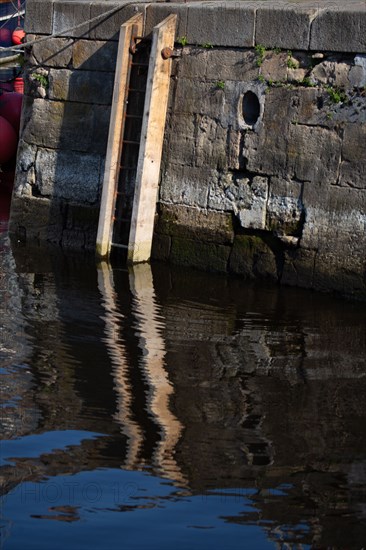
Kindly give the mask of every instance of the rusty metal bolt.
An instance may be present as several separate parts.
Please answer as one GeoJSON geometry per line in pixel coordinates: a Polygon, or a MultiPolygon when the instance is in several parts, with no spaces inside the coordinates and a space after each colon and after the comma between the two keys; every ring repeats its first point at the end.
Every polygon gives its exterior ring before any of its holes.
{"type": "Polygon", "coordinates": [[[173,54],[173,50],[169,47],[166,47],[162,49],[161,54],[164,60],[166,60],[170,58],[173,54]]]}

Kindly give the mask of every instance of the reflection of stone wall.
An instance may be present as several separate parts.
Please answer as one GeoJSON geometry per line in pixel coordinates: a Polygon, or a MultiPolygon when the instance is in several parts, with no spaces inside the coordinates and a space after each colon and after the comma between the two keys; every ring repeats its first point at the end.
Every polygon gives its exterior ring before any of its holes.
{"type": "Polygon", "coordinates": [[[363,434],[366,417],[364,402],[366,383],[364,373],[365,341],[364,337],[365,315],[362,310],[344,309],[341,322],[330,302],[317,303],[309,294],[288,296],[252,289],[243,296],[238,290],[238,281],[229,286],[223,282],[209,287],[204,277],[185,292],[178,282],[184,279],[184,273],[172,277],[172,288],[178,290],[181,300],[178,315],[174,308],[174,289],[169,299],[163,298],[163,312],[166,319],[167,371],[175,387],[171,402],[175,414],[185,428],[176,449],[176,460],[193,490],[215,489],[227,499],[225,489],[234,488],[238,499],[251,495],[253,509],[227,521],[262,523],[273,541],[282,533],[283,541],[290,541],[295,534],[304,545],[333,541],[334,545],[362,540],[362,527],[353,524],[352,514],[361,519],[364,515],[364,467],[366,444],[363,434]],[[331,514],[338,516],[339,528],[332,531],[331,514]],[[237,295],[237,310],[226,308],[237,295]],[[220,296],[221,310],[215,306],[214,296],[220,296]],[[346,328],[346,340],[341,339],[341,329],[346,328]],[[192,293],[197,301],[183,300],[192,293]],[[204,304],[202,311],[198,306],[200,299],[204,304]]]}

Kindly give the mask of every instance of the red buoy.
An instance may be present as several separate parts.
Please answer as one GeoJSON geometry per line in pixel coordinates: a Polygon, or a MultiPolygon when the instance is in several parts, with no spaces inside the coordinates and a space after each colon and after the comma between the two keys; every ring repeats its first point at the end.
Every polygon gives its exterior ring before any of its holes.
{"type": "Polygon", "coordinates": [[[19,93],[23,95],[24,93],[24,79],[21,77],[16,77],[14,80],[14,91],[19,93]]]}
{"type": "Polygon", "coordinates": [[[20,120],[23,96],[22,94],[15,92],[11,92],[7,93],[0,94],[0,116],[6,119],[13,127],[17,134],[19,133],[20,120]]]}
{"type": "Polygon", "coordinates": [[[13,31],[12,36],[12,40],[13,44],[18,45],[22,44],[24,41],[25,35],[25,31],[20,27],[18,27],[13,31]]]}
{"type": "Polygon", "coordinates": [[[4,118],[0,115],[0,165],[8,162],[14,158],[16,154],[17,148],[17,136],[15,131],[11,124],[4,118]]]}

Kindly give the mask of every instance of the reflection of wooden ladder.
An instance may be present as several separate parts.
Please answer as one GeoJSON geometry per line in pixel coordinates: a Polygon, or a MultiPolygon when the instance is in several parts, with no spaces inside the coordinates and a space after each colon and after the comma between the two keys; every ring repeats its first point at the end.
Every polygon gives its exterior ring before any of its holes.
{"type": "Polygon", "coordinates": [[[171,60],[165,53],[174,47],[176,15],[171,15],[153,29],[151,46],[148,40],[142,38],[143,14],[137,14],[121,26],[106,160],[98,230],[96,251],[99,258],[107,258],[113,248],[125,249],[129,263],[145,262],[150,258],[156,205],[170,80],[171,60]]]}

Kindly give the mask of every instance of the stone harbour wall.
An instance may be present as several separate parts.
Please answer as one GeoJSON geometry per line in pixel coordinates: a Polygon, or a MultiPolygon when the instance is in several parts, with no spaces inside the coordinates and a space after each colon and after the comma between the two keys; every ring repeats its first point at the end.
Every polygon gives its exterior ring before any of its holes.
{"type": "Polygon", "coordinates": [[[28,41],[81,23],[115,6],[118,10],[110,17],[84,26],[66,36],[57,36],[33,46],[28,55],[26,95],[21,141],[18,154],[18,174],[12,202],[11,232],[21,238],[58,243],[65,247],[94,248],[105,157],[119,25],[140,10],[144,14],[146,34],[170,13],[177,13],[178,20],[153,248],[153,258],[251,278],[262,278],[281,283],[341,293],[356,298],[366,298],[366,2],[350,1],[346,8],[334,2],[203,2],[171,3],[49,2],[45,0],[29,0],[27,19],[28,41]]]}

